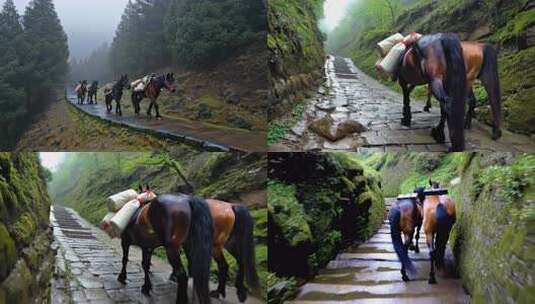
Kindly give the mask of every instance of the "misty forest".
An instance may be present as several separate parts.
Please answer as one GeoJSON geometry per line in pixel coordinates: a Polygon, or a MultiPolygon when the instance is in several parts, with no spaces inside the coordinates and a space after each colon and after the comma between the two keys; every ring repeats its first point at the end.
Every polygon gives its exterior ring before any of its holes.
{"type": "MultiPolygon", "coordinates": [[[[456,33],[461,41],[477,41],[493,47],[497,52],[497,69],[501,92],[501,115],[502,129],[513,132],[497,141],[489,142],[488,146],[502,142],[505,147],[489,149],[502,151],[513,141],[527,143],[534,130],[534,57],[535,2],[523,0],[503,1],[451,0],[440,1],[424,0],[388,0],[306,1],[296,0],[292,1],[271,1],[269,7],[269,24],[268,47],[270,51],[270,87],[269,98],[270,110],[268,138],[269,143],[294,148],[309,149],[334,147],[347,150],[348,140],[315,143],[315,136],[336,139],[336,134],[329,135],[328,127],[336,128],[337,118],[332,122],[319,121],[313,125],[311,116],[321,118],[309,104],[327,99],[330,93],[358,104],[351,112],[362,111],[359,122],[370,131],[376,130],[367,123],[371,119],[373,124],[390,123],[389,118],[399,125],[398,114],[391,108],[403,106],[400,85],[391,77],[377,72],[376,65],[378,61],[377,43],[398,32],[405,36],[414,31],[424,35],[440,32],[456,33]],[[386,120],[366,111],[366,105],[372,103],[374,99],[389,105],[383,112],[381,107],[373,112],[386,115],[386,120]],[[329,77],[336,77],[347,94],[338,93],[323,81],[329,77]],[[334,73],[348,75],[328,75],[325,55],[334,55],[334,73]],[[361,84],[382,92],[377,96],[355,87],[361,84]],[[362,80],[354,85],[356,74],[362,80]],[[354,65],[358,71],[350,69],[354,65]],[[390,98],[391,103],[383,102],[390,98]],[[357,96],[360,100],[352,101],[357,96]]],[[[482,83],[476,79],[473,88],[476,103],[474,117],[484,125],[490,126],[495,124],[490,107],[491,101],[482,83]]],[[[485,134],[481,134],[473,129],[467,131],[467,145],[476,145],[490,137],[485,134]]],[[[428,94],[427,86],[418,86],[412,93],[412,99],[424,101],[428,94]]],[[[419,107],[413,107],[413,121],[420,121],[424,125],[427,113],[418,119],[419,107]]],[[[373,139],[361,128],[352,128],[361,133],[361,141],[367,139],[370,146],[373,139]]],[[[329,103],[317,106],[324,109],[329,107],[329,103]]],[[[433,107],[438,106],[438,102],[433,99],[433,107]]],[[[356,146],[367,146],[357,141],[356,146]]],[[[387,143],[399,145],[399,138],[397,142],[387,143]]]]}
{"type": "MultiPolygon", "coordinates": [[[[125,74],[133,81],[148,74],[174,73],[177,93],[164,92],[159,100],[164,114],[172,118],[206,122],[218,126],[260,131],[265,129],[264,105],[265,72],[265,51],[262,47],[266,30],[264,1],[164,0],[136,0],[128,1],[116,28],[112,39],[107,42],[105,33],[98,44],[89,34],[85,40],[83,30],[64,30],[53,0],[32,0],[20,17],[12,0],[4,2],[0,19],[0,60],[2,69],[0,97],[1,123],[8,136],[2,137],[2,147],[34,148],[42,146],[58,149],[87,147],[86,142],[93,142],[98,138],[112,138],[104,147],[122,147],[130,145],[147,145],[147,141],[127,138],[141,137],[131,131],[102,126],[99,121],[85,117],[79,112],[56,101],[61,100],[82,80],[99,82],[98,101],[103,103],[102,87],[125,74]],[[75,141],[76,133],[86,134],[81,143],[75,141]],[[241,78],[229,77],[230,73],[239,73],[241,78]],[[69,46],[76,51],[69,55],[69,46]]],[[[130,94],[124,94],[123,108],[131,110],[130,94]]],[[[99,16],[98,11],[106,8],[95,5],[92,15],[99,16]]],[[[80,13],[70,10],[67,17],[71,18],[80,13]]],[[[158,142],[157,138],[149,138],[150,142],[158,142]]]]}

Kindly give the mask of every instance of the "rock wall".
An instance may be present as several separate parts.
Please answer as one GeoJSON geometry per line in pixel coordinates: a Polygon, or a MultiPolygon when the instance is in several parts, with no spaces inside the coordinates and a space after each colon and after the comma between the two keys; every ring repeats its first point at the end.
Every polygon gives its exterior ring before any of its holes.
{"type": "Polygon", "coordinates": [[[45,303],[50,302],[50,281],[54,263],[54,252],[49,248],[52,238],[51,231],[48,226],[50,203],[45,182],[46,173],[40,165],[37,153],[7,153],[1,152],[0,157],[0,303],[45,303]]]}
{"type": "Polygon", "coordinates": [[[268,227],[269,231],[268,242],[269,252],[268,267],[270,271],[281,277],[285,276],[310,278],[331,259],[345,245],[368,238],[383,221],[385,207],[378,179],[364,172],[363,167],[349,155],[345,154],[281,153],[274,153],[269,156],[268,211],[268,227]]]}
{"type": "Polygon", "coordinates": [[[323,49],[323,42],[324,38],[318,27],[318,19],[322,14],[323,0],[269,0],[268,5],[268,22],[269,30],[267,40],[269,52],[269,69],[270,89],[268,93],[270,120],[279,116],[291,107],[294,101],[302,97],[306,91],[315,87],[323,75],[322,71],[325,55],[323,49]]]}
{"type": "Polygon", "coordinates": [[[535,167],[535,155],[514,156],[510,154],[473,154],[465,160],[460,188],[454,189],[454,195],[457,205],[457,220],[450,242],[452,243],[459,267],[459,271],[466,289],[471,293],[474,303],[535,303],[535,176],[533,168],[535,167]]]}

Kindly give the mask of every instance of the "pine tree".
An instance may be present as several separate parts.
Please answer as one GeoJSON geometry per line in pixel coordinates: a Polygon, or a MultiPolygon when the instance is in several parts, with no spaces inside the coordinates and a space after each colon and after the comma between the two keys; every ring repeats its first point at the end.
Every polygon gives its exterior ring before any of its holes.
{"type": "Polygon", "coordinates": [[[23,44],[23,30],[20,21],[20,17],[17,12],[13,0],[7,0],[4,5],[0,14],[0,127],[7,135],[0,138],[0,148],[10,147],[13,143],[17,127],[17,122],[19,118],[25,115],[26,111],[25,103],[26,95],[23,89],[24,75],[20,56],[23,44]]]}
{"type": "Polygon", "coordinates": [[[30,79],[33,81],[30,91],[45,94],[56,88],[63,86],[68,70],[68,62],[69,52],[67,42],[67,38],[54,7],[52,0],[33,0],[27,7],[23,19],[26,40],[31,46],[26,59],[28,71],[32,71],[30,79]]]}

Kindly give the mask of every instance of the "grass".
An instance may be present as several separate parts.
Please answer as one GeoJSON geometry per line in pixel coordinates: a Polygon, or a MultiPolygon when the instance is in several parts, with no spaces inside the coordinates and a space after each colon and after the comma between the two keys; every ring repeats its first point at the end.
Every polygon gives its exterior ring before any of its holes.
{"type": "Polygon", "coordinates": [[[289,115],[285,118],[278,119],[271,122],[268,127],[268,133],[267,140],[269,146],[278,142],[284,138],[295,124],[303,119],[306,104],[304,100],[299,101],[294,104],[292,109],[289,115]]]}

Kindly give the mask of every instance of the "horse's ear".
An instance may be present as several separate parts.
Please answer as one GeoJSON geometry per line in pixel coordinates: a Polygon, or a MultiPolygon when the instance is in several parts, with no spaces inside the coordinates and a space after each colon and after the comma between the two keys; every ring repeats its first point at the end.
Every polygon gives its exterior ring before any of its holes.
{"type": "Polygon", "coordinates": [[[151,189],[149,184],[147,182],[146,186],[145,190],[146,188],[146,191],[150,191],[151,189]]]}
{"type": "Polygon", "coordinates": [[[433,183],[430,177],[428,181],[430,186],[433,186],[433,183]]]}
{"type": "Polygon", "coordinates": [[[141,194],[143,191],[143,189],[141,183],[138,185],[138,189],[141,194]]]}

